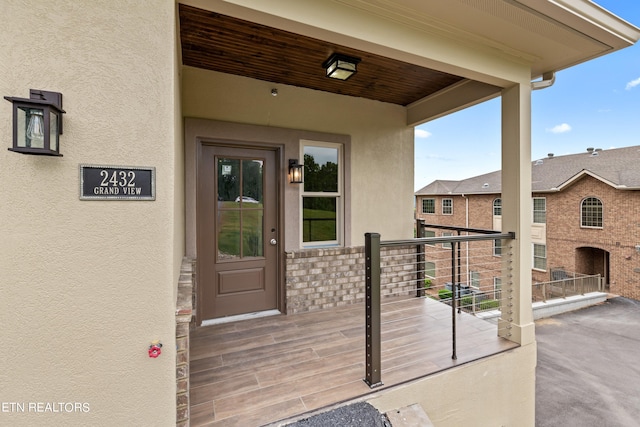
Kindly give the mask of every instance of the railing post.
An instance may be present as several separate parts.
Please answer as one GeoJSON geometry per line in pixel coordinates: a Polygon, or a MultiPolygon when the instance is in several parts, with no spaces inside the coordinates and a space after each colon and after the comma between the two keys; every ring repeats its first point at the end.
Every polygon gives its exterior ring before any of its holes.
{"type": "Polygon", "coordinates": [[[456,273],[455,254],[456,246],[460,243],[452,242],[451,247],[452,289],[452,301],[451,305],[452,309],[452,359],[457,360],[456,343],[456,302],[459,290],[459,284],[456,283],[456,273]]]}
{"type": "MultiPolygon", "coordinates": [[[[425,260],[424,245],[417,244],[416,247],[416,254],[417,270],[416,297],[424,297],[425,293],[425,260]]],[[[420,219],[416,219],[416,237],[419,238],[423,237],[422,235],[422,231],[424,224],[424,220],[420,219]]]]}
{"type": "MultiPolygon", "coordinates": [[[[456,244],[457,248],[457,276],[458,292],[460,292],[461,274],[461,241],[456,244]]],[[[467,264],[467,282],[468,282],[469,276],[469,267],[467,264]]],[[[459,304],[458,307],[458,313],[461,313],[461,308],[459,304]]],[[[456,235],[461,236],[461,233],[459,229],[456,235]]],[[[461,298],[461,294],[457,296],[461,298]]],[[[467,285],[470,285],[470,283],[467,283],[467,285]]]]}
{"type": "Polygon", "coordinates": [[[376,233],[365,233],[365,269],[366,305],[366,364],[365,381],[370,388],[377,387],[383,385],[381,378],[381,316],[380,279],[380,234],[376,233]]]}

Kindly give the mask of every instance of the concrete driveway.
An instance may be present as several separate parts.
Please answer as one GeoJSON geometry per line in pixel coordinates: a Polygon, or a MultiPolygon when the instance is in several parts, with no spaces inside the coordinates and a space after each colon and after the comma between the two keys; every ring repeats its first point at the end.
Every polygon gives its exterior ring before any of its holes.
{"type": "Polygon", "coordinates": [[[541,427],[640,426],[640,302],[616,296],[599,305],[536,321],[536,337],[538,345],[538,354],[536,390],[536,426],[541,427]]]}

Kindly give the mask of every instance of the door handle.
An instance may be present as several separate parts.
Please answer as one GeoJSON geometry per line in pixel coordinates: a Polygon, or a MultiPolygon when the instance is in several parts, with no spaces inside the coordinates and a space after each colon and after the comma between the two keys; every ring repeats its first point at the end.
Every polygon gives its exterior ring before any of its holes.
{"type": "Polygon", "coordinates": [[[276,246],[277,244],[277,242],[275,238],[273,238],[270,240],[270,244],[273,246],[276,246]]]}

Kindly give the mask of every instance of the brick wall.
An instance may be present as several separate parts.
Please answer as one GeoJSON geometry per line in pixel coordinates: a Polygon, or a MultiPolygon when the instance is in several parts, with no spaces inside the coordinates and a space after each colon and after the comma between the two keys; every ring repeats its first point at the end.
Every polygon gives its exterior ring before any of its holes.
{"type": "MultiPolygon", "coordinates": [[[[493,229],[493,201],[501,196],[494,194],[487,194],[485,195],[473,195],[465,197],[452,195],[444,196],[418,196],[416,202],[416,219],[422,219],[428,224],[445,225],[459,227],[465,227],[467,214],[467,204],[468,202],[469,228],[493,229]],[[431,198],[435,199],[435,214],[426,214],[422,213],[422,199],[431,198]],[[442,199],[452,199],[453,205],[453,215],[442,215],[442,199]]],[[[442,235],[442,231],[435,233],[438,237],[442,235]]]]}
{"type": "MultiPolygon", "coordinates": [[[[364,247],[310,249],[286,253],[286,313],[290,314],[311,311],[363,302],[365,297],[365,280],[364,247]]],[[[411,295],[415,288],[415,265],[406,265],[415,262],[415,250],[411,248],[397,248],[391,249],[381,248],[381,295],[387,298],[395,296],[411,295]]]]}
{"type": "Polygon", "coordinates": [[[176,424],[179,427],[189,427],[189,421],[189,338],[190,324],[192,320],[192,306],[194,275],[194,261],[190,259],[185,258],[182,263],[180,276],[178,286],[178,292],[176,308],[176,398],[177,405],[176,424]]]}
{"type": "Polygon", "coordinates": [[[640,191],[618,190],[592,177],[584,177],[563,192],[547,195],[547,259],[548,271],[555,267],[563,267],[569,271],[586,274],[604,273],[603,259],[605,251],[609,253],[609,283],[611,292],[623,296],[640,300],[640,254],[634,247],[640,243],[640,191]],[[597,197],[603,202],[603,229],[582,228],[580,222],[580,203],[586,197],[597,197]]]}
{"type": "MultiPolygon", "coordinates": [[[[457,227],[466,227],[468,214],[468,227],[489,230],[493,229],[493,201],[501,196],[494,194],[484,194],[464,197],[455,195],[439,196],[418,196],[417,201],[417,218],[424,220],[426,224],[433,224],[457,227]],[[436,214],[422,214],[422,198],[435,198],[436,214]],[[445,197],[453,200],[453,215],[442,215],[442,201],[445,197]]],[[[493,241],[481,242],[462,243],[460,250],[460,255],[463,261],[460,272],[460,283],[470,283],[469,270],[480,274],[479,288],[483,291],[492,291],[494,287],[494,278],[502,276],[499,270],[500,257],[493,256],[493,241]],[[471,263],[469,267],[466,263],[467,259],[471,263]]],[[[432,283],[434,287],[442,287],[448,282],[452,282],[451,271],[451,255],[449,249],[443,251],[441,243],[434,246],[425,246],[426,261],[435,262],[437,278],[432,283]]],[[[436,237],[440,237],[448,230],[441,230],[433,229],[436,237]]],[[[505,254],[509,248],[504,248],[505,254]]]]}
{"type": "MultiPolygon", "coordinates": [[[[550,281],[550,269],[562,267],[570,272],[607,275],[605,260],[608,253],[608,277],[611,292],[623,296],[640,300],[640,253],[635,247],[640,244],[640,190],[620,190],[587,175],[560,192],[533,195],[546,198],[547,218],[546,230],[547,264],[547,271],[532,270],[532,282],[550,281]],[[603,202],[603,229],[585,228],[581,227],[581,201],[587,197],[597,197],[603,202]]],[[[431,197],[436,199],[436,213],[431,215],[421,214],[422,200],[425,196],[417,196],[416,216],[428,223],[444,225],[465,226],[465,199],[459,196],[443,196],[454,200],[454,215],[442,215],[441,210],[442,196],[431,197]]],[[[497,195],[469,195],[469,228],[492,228],[492,203],[497,195]]],[[[441,236],[443,231],[437,231],[436,235],[441,236]]]]}

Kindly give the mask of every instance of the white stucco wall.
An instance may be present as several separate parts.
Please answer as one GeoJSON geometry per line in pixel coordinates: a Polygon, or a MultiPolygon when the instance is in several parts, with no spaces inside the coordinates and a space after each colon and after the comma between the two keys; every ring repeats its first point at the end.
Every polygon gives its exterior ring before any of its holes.
{"type": "Polygon", "coordinates": [[[379,232],[384,240],[413,237],[413,128],[406,126],[406,111],[404,107],[358,98],[335,95],[323,92],[276,84],[188,67],[183,68],[183,115],[191,117],[346,135],[351,136],[350,182],[345,184],[351,186],[351,245],[364,245],[364,232],[379,232]],[[278,97],[271,96],[272,87],[278,90],[278,97]]]}
{"type": "Polygon", "coordinates": [[[18,405],[0,407],[0,425],[28,426],[41,425],[169,425],[175,422],[175,320],[174,289],[183,248],[180,222],[181,178],[174,179],[174,170],[181,148],[175,149],[177,84],[175,44],[175,3],[164,0],[137,2],[118,0],[77,1],[3,0],[0,33],[0,94],[28,98],[30,88],[62,92],[65,111],[61,150],[64,157],[29,156],[7,151],[11,144],[11,103],[0,100],[0,180],[1,184],[0,221],[0,403],[18,405]],[[79,164],[150,166],[156,167],[156,201],[79,201],[79,164]],[[164,344],[162,356],[153,360],[146,355],[150,341],[158,339],[164,344]],[[44,405],[30,411],[29,403],[44,405]],[[79,408],[59,403],[82,403],[79,408]]]}

